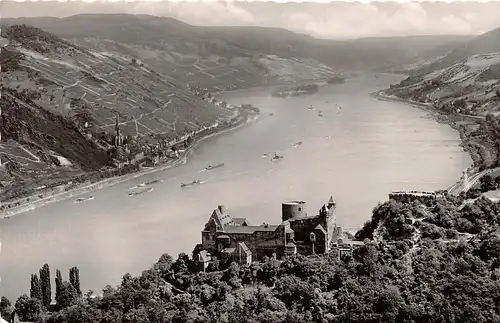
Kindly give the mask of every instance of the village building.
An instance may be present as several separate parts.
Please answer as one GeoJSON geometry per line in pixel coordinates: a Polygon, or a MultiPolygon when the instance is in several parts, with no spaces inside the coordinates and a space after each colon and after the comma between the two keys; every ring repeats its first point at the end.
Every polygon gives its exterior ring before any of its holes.
{"type": "Polygon", "coordinates": [[[363,244],[348,239],[343,235],[342,228],[336,225],[336,204],[331,196],[329,201],[320,208],[317,215],[311,216],[307,214],[305,201],[294,201],[282,203],[282,213],[281,224],[273,225],[265,223],[261,225],[250,225],[247,219],[232,217],[224,206],[220,205],[212,213],[202,232],[201,250],[196,257],[200,270],[204,270],[213,259],[234,261],[243,265],[269,257],[281,258],[296,254],[310,255],[328,253],[333,247],[342,252],[350,252],[356,245],[363,244]]]}

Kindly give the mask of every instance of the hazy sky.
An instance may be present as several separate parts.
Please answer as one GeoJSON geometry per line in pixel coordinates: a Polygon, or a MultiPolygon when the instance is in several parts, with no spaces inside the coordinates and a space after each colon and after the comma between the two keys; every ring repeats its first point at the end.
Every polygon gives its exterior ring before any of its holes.
{"type": "Polygon", "coordinates": [[[370,36],[383,36],[429,34],[479,34],[500,27],[500,1],[478,2],[372,2],[368,3],[354,2],[331,2],[321,3],[314,1],[299,3],[249,2],[236,1],[232,2],[214,1],[207,2],[167,1],[155,1],[129,2],[121,1],[117,2],[97,1],[92,2],[76,1],[63,2],[43,1],[24,3],[4,1],[1,10],[2,17],[52,16],[63,17],[81,13],[127,13],[148,14],[173,17],[188,23],[198,25],[255,25],[280,27],[325,38],[352,38],[370,36]]]}

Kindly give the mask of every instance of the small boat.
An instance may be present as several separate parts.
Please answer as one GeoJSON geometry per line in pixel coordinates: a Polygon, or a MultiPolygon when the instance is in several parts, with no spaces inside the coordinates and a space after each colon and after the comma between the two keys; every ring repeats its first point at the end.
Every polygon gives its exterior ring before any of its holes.
{"type": "Polygon", "coordinates": [[[146,186],[159,183],[163,181],[161,180],[155,180],[151,181],[144,183],[145,187],[146,186]]]}
{"type": "Polygon", "coordinates": [[[198,180],[194,180],[193,182],[189,183],[183,183],[182,182],[181,187],[186,187],[198,184],[200,184],[202,183],[198,180]]]}
{"type": "Polygon", "coordinates": [[[274,113],[270,113],[267,115],[271,116],[274,116],[274,113]]]}
{"type": "Polygon", "coordinates": [[[222,167],[226,164],[222,163],[221,163],[219,164],[214,166],[210,165],[207,167],[206,166],[206,170],[211,170],[217,168],[222,167]]]}
{"type": "Polygon", "coordinates": [[[311,106],[307,109],[312,111],[316,109],[311,105],[309,105],[311,106]]]}
{"type": "Polygon", "coordinates": [[[280,156],[275,153],[273,157],[272,156],[271,161],[275,161],[285,158],[282,156],[280,156]]]}
{"type": "Polygon", "coordinates": [[[294,145],[294,147],[298,147],[298,146],[302,145],[302,142],[300,141],[298,142],[294,145]]]}
{"type": "Polygon", "coordinates": [[[76,199],[76,201],[74,202],[79,203],[87,201],[92,200],[95,198],[92,196],[88,196],[90,197],[84,197],[76,199]]]}
{"type": "Polygon", "coordinates": [[[154,189],[150,187],[145,189],[132,192],[129,193],[129,196],[133,196],[140,195],[145,193],[150,192],[154,189]]]}
{"type": "Polygon", "coordinates": [[[318,116],[321,117],[323,117],[323,115],[321,111],[319,113],[318,111],[318,116]]]}

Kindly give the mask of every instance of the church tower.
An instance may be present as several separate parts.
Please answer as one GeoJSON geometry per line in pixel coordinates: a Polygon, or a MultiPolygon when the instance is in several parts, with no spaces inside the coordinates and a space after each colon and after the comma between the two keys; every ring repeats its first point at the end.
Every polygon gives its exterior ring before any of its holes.
{"type": "Polygon", "coordinates": [[[115,128],[115,137],[114,142],[117,147],[121,146],[123,142],[123,137],[120,131],[118,116],[119,115],[116,115],[115,128]]]}

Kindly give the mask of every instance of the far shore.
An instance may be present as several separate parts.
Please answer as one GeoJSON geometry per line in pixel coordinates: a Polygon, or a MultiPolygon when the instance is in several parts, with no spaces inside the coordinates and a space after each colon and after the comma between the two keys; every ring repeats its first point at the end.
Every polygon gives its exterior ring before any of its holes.
{"type": "MultiPolygon", "coordinates": [[[[10,217],[31,211],[49,204],[54,203],[81,196],[82,195],[141,177],[150,174],[166,170],[185,164],[188,160],[189,155],[204,141],[216,136],[240,129],[255,122],[259,119],[260,114],[248,114],[243,121],[238,122],[228,127],[208,135],[199,138],[177,158],[162,165],[154,167],[141,169],[140,171],[120,176],[107,178],[103,180],[92,183],[84,183],[70,190],[52,194],[48,194],[42,199],[36,200],[32,202],[26,202],[16,207],[5,211],[0,215],[0,219],[10,218],[10,217]]],[[[25,196],[28,198],[32,196],[25,196]]]]}

